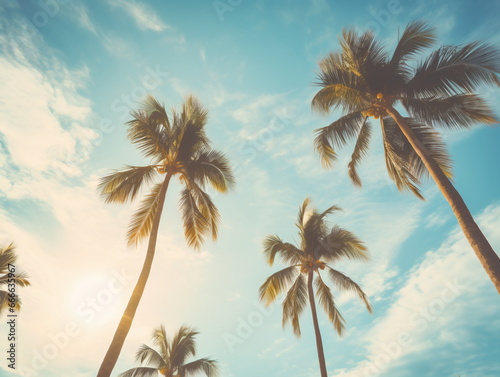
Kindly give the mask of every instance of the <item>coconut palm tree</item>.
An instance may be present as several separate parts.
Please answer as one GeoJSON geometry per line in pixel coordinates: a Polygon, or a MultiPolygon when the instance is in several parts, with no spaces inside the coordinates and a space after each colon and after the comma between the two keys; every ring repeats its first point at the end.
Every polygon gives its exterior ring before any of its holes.
{"type": "Polygon", "coordinates": [[[159,374],[168,377],[183,377],[195,374],[202,373],[209,377],[216,377],[218,373],[217,363],[214,359],[204,358],[199,359],[185,363],[189,357],[195,356],[196,352],[196,346],[194,338],[198,333],[195,329],[182,326],[170,340],[167,336],[163,325],[154,330],[153,337],[153,342],[159,351],[144,344],[139,349],[135,357],[138,363],[150,365],[133,368],[118,375],[121,377],[155,377],[159,374]]]}
{"type": "Polygon", "coordinates": [[[128,136],[132,143],[138,146],[145,157],[151,160],[151,164],[144,166],[130,166],[102,178],[98,190],[107,203],[122,203],[134,200],[144,186],[150,186],[149,191],[134,214],[127,235],[129,245],[136,245],[140,240],[149,235],[149,241],[145,261],[137,283],[99,370],[97,377],[109,377],[118,357],[130,327],[149,276],[155,252],[159,224],[166,194],[171,178],[177,176],[182,186],[179,204],[182,216],[187,245],[199,248],[208,234],[215,240],[217,236],[217,229],[220,216],[218,211],[206,189],[209,185],[222,194],[234,186],[234,179],[227,159],[223,153],[211,148],[210,141],[206,135],[207,110],[192,96],[187,97],[180,111],[172,110],[170,117],[164,107],[154,97],[148,96],[141,109],[132,113],[132,120],[128,122],[128,136]]]}
{"type": "Polygon", "coordinates": [[[423,200],[419,187],[422,177],[430,175],[450,205],[468,241],[496,288],[500,292],[500,260],[476,223],[466,205],[452,183],[451,160],[436,128],[469,128],[478,123],[495,123],[493,113],[484,100],[473,92],[482,85],[500,85],[497,75],[500,71],[500,52],[487,43],[473,42],[458,46],[444,45],[428,55],[422,62],[415,63],[411,60],[436,42],[434,29],[421,22],[415,21],[407,25],[391,56],[370,31],[360,34],[354,30],[344,30],[340,41],[341,51],[331,53],[319,62],[318,84],[321,88],[312,100],[313,110],[326,114],[333,109],[341,109],[344,115],[327,126],[316,130],[315,147],[325,167],[330,167],[337,156],[336,151],[351,141],[356,140],[351,159],[348,165],[349,176],[355,185],[362,186],[357,168],[362,159],[367,156],[373,126],[369,119],[379,119],[388,173],[400,191],[408,190],[423,200]],[[400,113],[399,105],[409,114],[405,117],[400,113]]]}
{"type": "Polygon", "coordinates": [[[298,338],[301,334],[299,319],[308,302],[311,308],[320,368],[322,377],[327,377],[326,366],[321,335],[318,322],[313,282],[316,289],[316,296],[338,334],[342,335],[345,329],[345,321],[335,303],[333,294],[320,272],[323,271],[340,290],[355,292],[364,303],[370,314],[372,309],[367,297],[361,287],[346,275],[331,266],[342,259],[353,259],[368,260],[367,249],[359,239],[351,232],[336,226],[329,230],[325,217],[341,208],[333,206],[321,213],[310,209],[310,200],[306,199],[300,208],[296,225],[299,229],[300,247],[284,242],[276,235],[269,235],[264,242],[264,253],[269,264],[273,265],[276,255],[280,257],[283,262],[289,266],[271,275],[259,289],[260,299],[267,305],[273,303],[281,293],[287,292],[283,304],[283,312],[282,323],[283,327],[290,322],[295,334],[298,338]]]}
{"type": "Polygon", "coordinates": [[[21,307],[21,301],[16,292],[18,286],[29,286],[30,284],[27,274],[23,272],[17,272],[17,264],[16,266],[17,257],[14,244],[12,243],[6,247],[0,249],[0,288],[5,288],[0,290],[0,316],[3,311],[11,309],[17,311],[19,311],[21,307]],[[14,293],[14,296],[9,296],[9,293],[14,293]]]}

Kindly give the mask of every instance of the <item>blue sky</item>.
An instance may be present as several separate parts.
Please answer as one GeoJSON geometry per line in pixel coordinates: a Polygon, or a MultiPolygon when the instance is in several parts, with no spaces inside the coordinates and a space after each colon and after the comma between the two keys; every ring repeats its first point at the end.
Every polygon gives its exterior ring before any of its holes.
{"type": "MultiPolygon", "coordinates": [[[[335,204],[345,209],[331,220],[357,234],[370,248],[371,262],[343,263],[338,267],[363,285],[375,308],[372,316],[349,294],[335,294],[348,323],[348,333],[340,339],[324,316],[320,317],[329,377],[433,377],[491,377],[500,375],[499,298],[460,232],[450,209],[432,183],[424,183],[425,202],[398,192],[386,174],[380,142],[377,137],[360,171],[364,188],[353,188],[345,170],[350,153],[346,149],[332,171],[323,170],[312,148],[312,131],[340,115],[334,112],[326,118],[310,112],[318,59],[338,47],[338,37],[343,27],[373,28],[389,48],[409,21],[420,18],[435,26],[442,44],[457,44],[480,39],[499,45],[499,1],[402,0],[374,1],[206,1],[56,0],[22,1],[5,0],[0,5],[0,243],[16,242],[20,267],[31,275],[32,287],[22,289],[23,307],[19,317],[18,372],[26,376],[94,376],[142,266],[145,244],[130,250],[125,245],[125,229],[135,205],[105,205],[96,194],[97,179],[112,169],[145,162],[125,137],[127,114],[147,92],[154,95],[169,108],[179,106],[186,95],[193,92],[211,111],[207,131],[215,146],[225,151],[234,165],[238,183],[234,194],[214,197],[223,218],[219,239],[196,252],[188,248],[183,239],[175,184],[167,196],[158,243],[158,252],[146,291],[113,375],[135,366],[134,355],[141,343],[149,343],[153,328],[163,323],[171,333],[184,323],[199,328],[199,356],[212,356],[221,362],[221,376],[318,376],[319,372],[309,311],[303,314],[303,336],[296,340],[290,328],[282,329],[280,305],[265,308],[257,302],[257,287],[280,266],[269,268],[261,253],[262,238],[273,232],[290,241],[298,239],[293,225],[299,204],[309,195],[319,210],[335,204]]],[[[454,182],[496,250],[500,249],[499,131],[497,125],[444,134],[454,161],[454,182]]],[[[500,91],[486,88],[482,92],[496,110],[500,91]]],[[[1,361],[1,376],[16,375],[1,361]]],[[[0,325],[0,336],[6,336],[5,317],[0,325]]]]}

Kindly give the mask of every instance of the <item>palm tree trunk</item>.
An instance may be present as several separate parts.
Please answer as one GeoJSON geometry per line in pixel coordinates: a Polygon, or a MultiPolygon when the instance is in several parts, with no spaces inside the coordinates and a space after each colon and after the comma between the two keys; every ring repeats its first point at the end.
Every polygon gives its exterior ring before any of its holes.
{"type": "Polygon", "coordinates": [[[124,343],[126,337],[129,331],[134,317],[143,293],[150,273],[155,252],[158,231],[164,202],[170,179],[172,174],[168,173],[164,181],[160,194],[158,207],[151,230],[146,257],[139,277],[135,287],[120,321],[117,329],[111,343],[98,371],[97,377],[109,377],[116,363],[124,343]]]}
{"type": "Polygon", "coordinates": [[[387,113],[394,119],[409,142],[426,167],[428,171],[452,209],[465,236],[471,246],[484,269],[497,290],[500,294],[500,259],[476,223],[464,201],[449,179],[445,175],[439,166],[429,154],[427,149],[408,126],[401,115],[391,105],[386,108],[387,113]]]}
{"type": "Polygon", "coordinates": [[[311,309],[315,333],[317,350],[319,363],[320,367],[321,377],[327,377],[326,363],[323,348],[322,339],[319,327],[316,308],[312,283],[313,283],[313,270],[308,275],[308,293],[311,309]]]}

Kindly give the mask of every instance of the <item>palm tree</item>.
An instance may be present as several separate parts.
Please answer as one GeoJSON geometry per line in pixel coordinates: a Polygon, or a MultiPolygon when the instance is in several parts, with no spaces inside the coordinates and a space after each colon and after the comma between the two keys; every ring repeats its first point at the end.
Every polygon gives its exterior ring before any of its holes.
{"type": "Polygon", "coordinates": [[[401,36],[391,56],[370,31],[360,34],[353,30],[344,30],[340,41],[341,51],[331,53],[319,62],[318,84],[321,88],[312,100],[312,109],[326,114],[332,109],[339,108],[346,114],[327,126],[316,130],[315,147],[325,167],[330,167],[336,158],[336,151],[350,141],[356,141],[348,169],[350,178],[355,185],[362,186],[356,168],[367,154],[373,130],[369,118],[379,119],[382,134],[386,165],[389,175],[400,191],[408,190],[423,200],[418,186],[425,175],[430,175],[450,205],[468,241],[500,294],[500,260],[476,223],[466,205],[452,183],[451,161],[444,144],[435,128],[470,128],[477,123],[496,123],[491,110],[483,99],[473,91],[482,85],[500,85],[497,75],[500,71],[500,53],[490,45],[478,41],[458,46],[445,45],[434,51],[424,60],[415,64],[411,59],[436,42],[434,29],[421,22],[416,21],[409,24],[401,36]],[[400,104],[409,115],[405,117],[395,108],[400,104]]]}
{"type": "Polygon", "coordinates": [[[4,310],[20,311],[21,305],[21,301],[19,297],[15,292],[18,286],[29,286],[30,284],[27,274],[23,272],[17,272],[17,264],[16,266],[17,257],[14,244],[12,243],[5,247],[0,249],[0,287],[5,289],[0,289],[0,316],[4,310]],[[9,293],[14,293],[14,296],[9,296],[9,293]]]}
{"type": "Polygon", "coordinates": [[[194,338],[199,333],[194,329],[183,326],[177,332],[172,339],[168,339],[163,325],[154,330],[153,337],[153,343],[160,350],[158,351],[144,344],[139,348],[135,359],[140,363],[150,365],[133,368],[119,375],[121,377],[155,377],[159,374],[168,377],[184,377],[192,374],[203,373],[208,377],[215,377],[218,373],[217,363],[214,359],[204,358],[186,363],[186,359],[196,354],[196,346],[194,338]]]}
{"type": "Polygon", "coordinates": [[[211,235],[212,239],[216,240],[219,218],[219,213],[210,196],[206,191],[207,186],[211,186],[220,193],[225,193],[234,186],[234,179],[227,159],[224,154],[211,148],[210,141],[204,132],[208,113],[193,96],[187,97],[180,112],[172,110],[170,118],[164,107],[154,97],[148,96],[141,109],[132,113],[133,119],[128,122],[128,136],[132,143],[138,146],[144,156],[151,160],[151,164],[144,166],[130,166],[102,178],[99,187],[99,192],[107,203],[122,203],[134,200],[143,186],[151,186],[150,190],[133,216],[128,232],[128,245],[135,245],[142,239],[149,235],[149,241],[145,261],[137,283],[99,370],[97,377],[109,377],[118,357],[130,327],[149,276],[154,256],[160,219],[169,182],[173,176],[177,176],[182,186],[179,205],[182,215],[185,235],[188,245],[199,248],[207,235],[211,235]]]}
{"type": "Polygon", "coordinates": [[[338,334],[342,335],[345,329],[345,321],[335,303],[333,294],[321,275],[319,270],[325,270],[325,273],[339,289],[355,292],[364,303],[371,314],[372,308],[367,297],[360,286],[347,276],[329,265],[346,258],[353,259],[368,260],[367,249],[359,239],[351,232],[336,226],[329,230],[325,218],[326,216],[341,209],[335,205],[320,213],[310,209],[310,202],[307,198],[300,207],[297,223],[301,242],[299,247],[282,241],[277,235],[269,235],[264,242],[264,253],[269,264],[273,265],[276,255],[280,256],[282,261],[289,266],[271,275],[260,288],[260,299],[267,305],[273,303],[281,293],[287,291],[283,304],[283,312],[282,323],[284,327],[289,321],[297,338],[301,335],[299,319],[309,300],[311,309],[320,369],[322,377],[327,377],[326,366],[321,335],[318,323],[313,285],[313,279],[319,301],[338,334]]]}

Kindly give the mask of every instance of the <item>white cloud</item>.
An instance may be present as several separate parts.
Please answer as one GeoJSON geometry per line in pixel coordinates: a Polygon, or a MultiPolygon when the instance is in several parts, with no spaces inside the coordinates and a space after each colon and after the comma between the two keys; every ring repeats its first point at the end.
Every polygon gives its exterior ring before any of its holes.
{"type": "Polygon", "coordinates": [[[93,140],[98,136],[95,132],[81,125],[91,112],[89,100],[81,96],[78,92],[85,84],[89,72],[84,68],[79,71],[70,71],[59,61],[50,55],[49,49],[42,45],[36,46],[27,35],[18,35],[19,42],[15,42],[7,35],[0,36],[0,43],[10,52],[0,58],[0,63],[3,67],[0,73],[1,88],[0,93],[0,133],[6,144],[12,163],[19,167],[35,172],[51,170],[62,171],[70,175],[80,174],[79,169],[75,169],[75,163],[86,160],[93,140]]]}
{"type": "Polygon", "coordinates": [[[98,35],[97,29],[89,14],[87,7],[82,3],[70,3],[68,8],[62,8],[68,10],[70,17],[74,18],[77,22],[79,26],[95,35],[98,35]]]}
{"type": "Polygon", "coordinates": [[[108,0],[108,3],[111,5],[122,9],[134,20],[138,27],[144,30],[152,30],[158,32],[168,29],[172,29],[169,25],[165,24],[160,18],[155,11],[144,4],[134,2],[126,0],[108,0]]]}
{"type": "MultiPolygon", "coordinates": [[[[256,119],[261,115],[262,111],[267,110],[277,102],[279,95],[261,95],[256,99],[252,102],[243,106],[238,109],[230,112],[233,118],[246,125],[254,124],[256,119]]],[[[240,137],[241,136],[244,138],[248,138],[247,131],[242,129],[240,137]]]]}
{"type": "MultiPolygon", "coordinates": [[[[441,347],[451,350],[474,345],[467,340],[472,336],[473,327],[482,323],[490,323],[490,331],[494,332],[500,330],[500,323],[494,320],[499,309],[496,292],[467,242],[457,228],[448,237],[437,250],[428,252],[423,261],[409,272],[404,285],[395,293],[396,299],[383,316],[377,319],[374,327],[365,338],[367,354],[365,360],[358,362],[356,366],[349,370],[337,370],[334,376],[339,377],[359,377],[374,376],[387,371],[396,366],[401,367],[423,354],[436,352],[441,347]]],[[[500,224],[500,205],[494,205],[487,208],[479,217],[479,222],[493,246],[500,246],[500,235],[498,231],[500,224]]]]}

